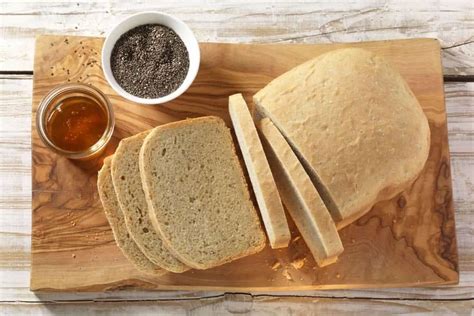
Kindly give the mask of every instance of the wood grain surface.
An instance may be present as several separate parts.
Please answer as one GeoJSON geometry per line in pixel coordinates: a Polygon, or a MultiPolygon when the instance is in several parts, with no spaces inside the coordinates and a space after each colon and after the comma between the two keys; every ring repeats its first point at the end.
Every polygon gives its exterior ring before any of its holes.
{"type": "MultiPolygon", "coordinates": [[[[32,76],[26,75],[0,75],[0,152],[0,280],[0,310],[21,314],[88,314],[101,311],[104,315],[125,315],[137,310],[144,314],[162,311],[178,314],[184,314],[182,306],[192,302],[192,306],[206,306],[189,312],[192,315],[209,315],[209,311],[220,311],[224,314],[232,314],[225,309],[235,298],[222,292],[180,291],[146,291],[128,290],[105,292],[53,292],[40,294],[29,291],[31,238],[31,126],[32,76]],[[176,303],[168,308],[167,302],[176,303]]],[[[460,285],[433,287],[342,290],[321,290],[274,292],[268,291],[245,295],[247,302],[253,302],[249,314],[256,309],[275,315],[282,305],[286,314],[307,315],[308,310],[324,305],[323,312],[342,314],[364,314],[376,307],[387,313],[404,308],[408,311],[448,314],[471,315],[474,296],[474,220],[472,214],[474,202],[474,142],[474,83],[464,82],[447,82],[445,88],[454,200],[459,258],[460,285]],[[264,295],[267,300],[259,300],[264,295]]]]}
{"type": "Polygon", "coordinates": [[[4,304],[5,315],[28,315],[33,313],[59,315],[89,315],[93,314],[106,315],[192,315],[294,315],[307,316],[348,314],[349,315],[385,315],[389,314],[404,315],[461,315],[470,316],[469,312],[472,308],[472,302],[466,301],[426,301],[408,300],[404,301],[375,299],[359,299],[355,300],[307,297],[256,295],[226,293],[226,294],[197,299],[187,299],[179,300],[165,299],[153,301],[135,301],[126,303],[113,301],[105,302],[71,302],[67,304],[59,304],[52,302],[45,302],[41,304],[4,304]]]}
{"type": "Polygon", "coordinates": [[[417,3],[412,1],[324,1],[249,1],[167,0],[159,1],[145,0],[132,4],[113,0],[104,2],[50,0],[46,1],[2,1],[0,24],[0,254],[0,314],[56,315],[61,314],[87,315],[98,313],[105,315],[128,315],[135,312],[144,315],[168,314],[207,315],[214,313],[225,315],[237,312],[244,315],[263,314],[309,315],[316,310],[320,314],[355,315],[400,313],[472,315],[474,295],[474,151],[474,81],[473,72],[474,44],[472,40],[474,25],[473,2],[466,0],[443,1],[429,0],[417,3]],[[128,290],[105,292],[53,292],[40,294],[29,291],[31,238],[31,117],[34,38],[38,34],[101,35],[122,18],[142,10],[161,10],[176,15],[192,27],[200,41],[269,43],[274,42],[311,43],[426,37],[438,38],[441,44],[453,184],[453,202],[455,211],[460,277],[459,285],[431,287],[342,290],[321,290],[254,293],[236,296],[221,292],[181,291],[146,291],[128,290]],[[244,300],[246,309],[236,311],[232,308],[244,300]]]}
{"type": "MultiPolygon", "coordinates": [[[[278,290],[413,286],[454,283],[458,282],[458,263],[452,203],[451,177],[439,45],[435,40],[421,39],[417,40],[359,43],[354,45],[370,49],[386,57],[399,69],[420,101],[429,119],[432,132],[432,146],[429,160],[421,177],[413,186],[391,201],[377,204],[369,214],[341,232],[345,250],[338,263],[322,269],[317,268],[304,243],[293,226],[293,241],[288,249],[273,251],[268,247],[263,252],[214,269],[167,275],[157,278],[141,275],[131,267],[114,244],[111,232],[100,206],[95,185],[96,173],[101,161],[85,164],[79,164],[55,155],[44,147],[36,134],[33,115],[32,137],[33,169],[32,259],[31,288],[35,290],[101,290],[133,286],[161,289],[262,290],[278,290]],[[301,269],[295,268],[291,263],[300,259],[306,262],[301,269]],[[281,267],[272,269],[276,262],[280,262],[281,267]]],[[[175,101],[159,107],[147,107],[127,102],[115,94],[102,77],[99,57],[102,39],[78,37],[42,36],[37,39],[35,60],[33,96],[33,113],[44,95],[55,85],[66,82],[84,82],[96,86],[109,95],[116,112],[116,129],[113,142],[107,150],[110,154],[119,139],[160,124],[182,118],[206,115],[218,115],[229,121],[227,110],[227,95],[242,91],[249,102],[250,96],[274,77],[305,60],[331,49],[349,45],[256,45],[202,44],[202,65],[195,83],[184,95],[175,101]]]]}
{"type": "Polygon", "coordinates": [[[281,0],[267,1],[165,0],[142,0],[131,5],[126,1],[113,0],[105,1],[62,1],[58,0],[26,1],[7,0],[2,2],[0,49],[0,70],[31,70],[33,66],[34,39],[37,34],[58,34],[103,36],[116,23],[127,16],[137,12],[151,10],[163,11],[177,16],[191,27],[200,42],[279,43],[318,43],[349,42],[427,37],[439,39],[442,47],[444,73],[452,79],[467,75],[474,76],[474,5],[472,1],[460,0],[435,0],[413,1],[386,0],[382,1],[367,0],[357,1],[287,1],[281,0]]]}

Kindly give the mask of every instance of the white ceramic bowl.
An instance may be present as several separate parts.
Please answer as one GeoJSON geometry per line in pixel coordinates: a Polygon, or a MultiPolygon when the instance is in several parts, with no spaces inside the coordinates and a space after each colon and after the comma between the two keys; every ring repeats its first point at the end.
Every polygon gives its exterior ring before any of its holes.
{"type": "Polygon", "coordinates": [[[152,105],[168,102],[176,98],[186,91],[192,83],[196,76],[199,68],[200,60],[200,51],[198,43],[191,29],[183,22],[175,17],[164,13],[151,11],[134,14],[128,17],[116,25],[109,33],[106,37],[102,50],[102,67],[106,78],[111,87],[121,96],[131,101],[138,103],[152,105]],[[174,31],[179,36],[186,46],[189,56],[189,67],[187,75],[182,83],[177,90],[163,97],[150,99],[138,97],[131,94],[124,90],[116,81],[112,73],[110,62],[111,53],[117,40],[125,33],[131,29],[144,24],[160,24],[168,27],[174,31]]]}

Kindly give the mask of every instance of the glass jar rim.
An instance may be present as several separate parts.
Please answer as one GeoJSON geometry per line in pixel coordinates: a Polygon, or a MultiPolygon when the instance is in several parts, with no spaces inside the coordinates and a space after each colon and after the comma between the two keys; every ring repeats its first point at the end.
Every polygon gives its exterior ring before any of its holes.
{"type": "Polygon", "coordinates": [[[43,143],[57,153],[72,159],[83,159],[93,155],[103,149],[107,144],[111,138],[114,130],[115,122],[113,107],[105,94],[95,87],[91,85],[80,83],[67,83],[58,86],[49,91],[39,104],[36,114],[36,126],[39,136],[43,143]],[[70,93],[82,93],[91,96],[105,108],[107,119],[107,126],[102,135],[93,145],[82,151],[71,151],[60,148],[51,140],[46,130],[45,116],[49,107],[54,100],[60,96],[69,94],[70,93]]]}

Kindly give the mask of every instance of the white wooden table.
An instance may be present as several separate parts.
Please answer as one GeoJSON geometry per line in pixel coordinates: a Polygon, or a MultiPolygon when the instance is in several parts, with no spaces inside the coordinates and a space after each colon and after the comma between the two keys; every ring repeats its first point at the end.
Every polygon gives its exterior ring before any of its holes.
{"type": "Polygon", "coordinates": [[[12,1],[0,2],[0,268],[0,314],[131,314],[205,314],[216,313],[289,314],[306,315],[315,314],[416,313],[433,312],[443,315],[452,314],[473,315],[474,292],[474,2],[467,0],[455,0],[405,1],[386,0],[297,2],[217,1],[141,1],[137,4],[114,1],[92,3],[81,1],[12,1]],[[35,34],[103,35],[115,22],[128,15],[143,10],[160,10],[176,15],[191,26],[200,41],[229,42],[295,42],[318,43],[424,37],[438,37],[442,46],[450,147],[451,153],[460,271],[460,284],[452,287],[343,291],[319,291],[276,293],[163,292],[131,292],[51,294],[36,295],[29,291],[31,216],[31,151],[30,136],[32,77],[35,34]]]}

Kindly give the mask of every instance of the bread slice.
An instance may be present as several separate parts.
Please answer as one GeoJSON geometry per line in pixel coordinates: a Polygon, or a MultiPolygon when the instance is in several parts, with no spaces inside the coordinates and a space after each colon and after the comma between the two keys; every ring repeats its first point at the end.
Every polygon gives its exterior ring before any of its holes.
{"type": "Polygon", "coordinates": [[[110,225],[116,242],[124,255],[136,268],[142,272],[150,274],[159,275],[165,274],[166,270],[162,269],[148,260],[138,247],[128,232],[125,223],[123,214],[120,209],[115,193],[112,180],[111,171],[111,156],[104,159],[104,164],[99,172],[97,185],[101,202],[103,206],[105,214],[110,225]]]}
{"type": "Polygon", "coordinates": [[[152,222],[169,248],[181,261],[196,269],[205,269],[217,266],[260,251],[265,247],[265,238],[255,209],[251,201],[241,167],[235,152],[230,132],[221,119],[216,117],[203,117],[172,123],[157,127],[147,136],[140,152],[140,171],[145,192],[150,209],[152,222]]]}
{"type": "Polygon", "coordinates": [[[272,248],[282,248],[288,246],[291,236],[287,221],[277,188],[261,143],[252,117],[245,101],[241,94],[236,94],[229,97],[229,112],[235,132],[247,169],[260,211],[270,244],[272,248]]]}
{"type": "Polygon", "coordinates": [[[306,172],[291,148],[278,130],[267,117],[259,122],[258,126],[261,133],[264,145],[275,176],[275,179],[283,201],[317,263],[321,267],[333,263],[337,260],[337,256],[342,253],[343,247],[333,219],[324,204],[306,172]]]}
{"type": "Polygon", "coordinates": [[[259,112],[270,119],[283,134],[302,161],[325,201],[339,227],[343,227],[368,211],[376,202],[392,198],[415,180],[423,169],[429,153],[430,143],[430,131],[427,119],[418,101],[399,73],[382,58],[366,50],[355,48],[349,48],[329,52],[292,69],[271,82],[254,96],[254,102],[259,112]]]}
{"type": "Polygon", "coordinates": [[[165,246],[162,241],[159,234],[154,228],[150,220],[148,206],[142,186],[139,168],[139,152],[145,138],[149,131],[147,131],[124,139],[120,142],[112,161],[112,178],[120,207],[125,216],[125,222],[128,230],[140,249],[152,262],[169,271],[179,273],[189,270],[189,268],[175,257],[165,246]]]}

